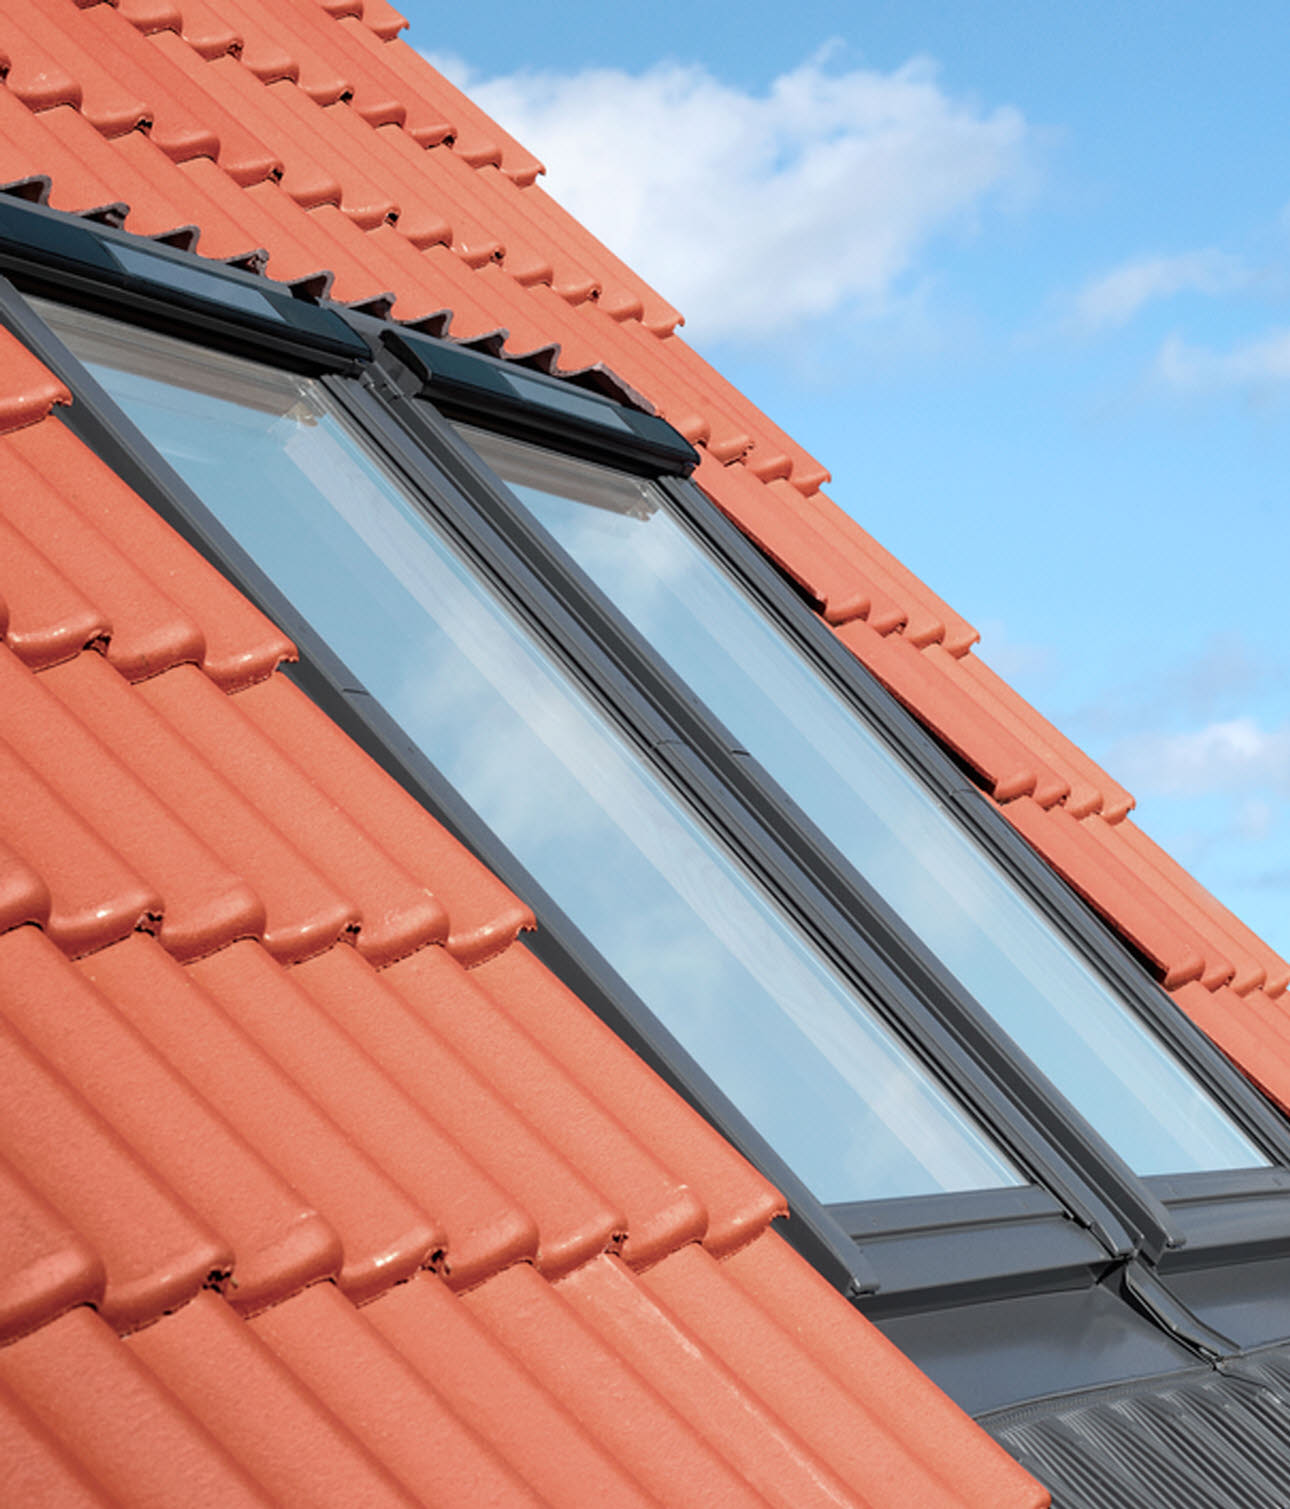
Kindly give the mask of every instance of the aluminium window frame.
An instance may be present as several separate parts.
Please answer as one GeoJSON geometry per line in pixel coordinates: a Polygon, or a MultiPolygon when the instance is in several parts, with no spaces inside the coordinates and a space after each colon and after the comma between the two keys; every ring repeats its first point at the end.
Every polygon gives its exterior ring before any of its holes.
{"type": "MultiPolygon", "coordinates": [[[[543,926],[531,946],[635,1048],[779,1185],[795,1213],[784,1234],[852,1298],[875,1293],[881,1276],[866,1255],[894,1242],[909,1257],[911,1241],[931,1256],[918,1292],[950,1305],[972,1295],[1015,1293],[1028,1277],[1053,1284],[1129,1271],[1184,1251],[1189,1265],[1254,1259],[1285,1240],[1290,1222],[1287,1169],[1153,1181],[1126,1172],[1127,1202],[1110,1201],[1059,1153],[1039,1161],[1040,1175],[1084,1224],[1085,1254],[1060,1238],[1032,1259],[1017,1251],[1052,1216],[1063,1238],[1079,1228],[1034,1188],[964,1196],[921,1196],[922,1215],[911,1221],[907,1202],[875,1202],[855,1208],[821,1206],[505,850],[246,556],[8,282],[0,279],[0,316],[75,393],[70,426],[296,639],[306,660],[290,674],[389,771],[537,909],[543,926]],[[970,1226],[987,1232],[981,1271],[962,1274],[962,1232],[970,1226]],[[1242,1240],[1233,1245],[1225,1215],[1240,1208],[1242,1240]]],[[[571,597],[553,598],[543,570],[503,571],[507,596],[562,664],[654,756],[653,765],[716,823],[727,843],[754,851],[775,896],[791,896],[816,935],[846,939],[843,952],[856,949],[854,920],[842,905],[857,888],[846,863],[784,798],[766,797],[767,777],[751,777],[763,809],[751,821],[748,760],[708,715],[701,759],[682,754],[660,706],[687,710],[671,672],[633,649],[589,582],[571,597]],[[808,859],[813,868],[810,886],[791,877],[808,859]]],[[[852,705],[888,739],[964,822],[1136,1003],[1148,1020],[1163,1016],[1167,1042],[1183,1020],[1125,949],[1024,843],[907,712],[878,685],[759,552],[687,482],[661,483],[676,514],[709,546],[852,705]]],[[[26,263],[5,243],[0,259],[27,289],[320,377],[350,415],[423,494],[428,458],[441,459],[445,424],[435,445],[406,422],[427,383],[410,365],[388,361],[391,328],[383,322],[329,308],[366,345],[373,360],[360,358],[353,343],[318,344],[306,330],[299,340],[173,294],[68,274],[49,261],[26,263]]],[[[1244,1124],[1267,1129],[1258,1139],[1290,1165],[1290,1139],[1279,1119],[1197,1030],[1185,1023],[1180,1038],[1183,1061],[1217,1075],[1223,1105],[1233,1080],[1244,1124]]],[[[532,548],[529,529],[514,535],[513,520],[480,532],[478,477],[467,478],[466,531],[484,560],[532,548]]],[[[996,1121],[960,1095],[1023,1168],[1035,1168],[1044,1135],[1023,1118],[1020,1148],[1015,1107],[996,1121]]],[[[898,1036],[911,1041],[898,1013],[926,1010],[865,943],[857,955],[896,996],[898,1036]]],[[[937,1063],[950,1062],[955,1084],[968,1056],[946,1036],[933,1034],[937,1063]]],[[[1195,1315],[1174,1326],[1202,1354],[1213,1349],[1195,1315]]],[[[574,454],[587,454],[586,436],[572,433],[561,443],[574,454]]],[[[567,590],[572,563],[556,563],[567,590]]]]}

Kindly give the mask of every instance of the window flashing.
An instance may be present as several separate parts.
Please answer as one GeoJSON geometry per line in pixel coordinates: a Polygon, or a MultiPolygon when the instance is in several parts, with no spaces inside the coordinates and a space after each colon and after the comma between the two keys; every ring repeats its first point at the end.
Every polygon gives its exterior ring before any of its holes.
{"type": "Polygon", "coordinates": [[[383,331],[385,349],[416,376],[422,393],[431,396],[439,407],[460,417],[498,423],[541,444],[600,458],[621,469],[632,469],[653,475],[688,476],[700,459],[692,445],[662,418],[627,406],[559,379],[466,349],[454,343],[397,327],[383,331]]]}
{"type": "Polygon", "coordinates": [[[165,330],[221,343],[239,339],[281,359],[306,359],[329,366],[348,368],[371,357],[367,342],[337,311],[294,296],[281,284],[161,243],[0,194],[0,269],[28,289],[149,323],[163,321],[165,330]]]}

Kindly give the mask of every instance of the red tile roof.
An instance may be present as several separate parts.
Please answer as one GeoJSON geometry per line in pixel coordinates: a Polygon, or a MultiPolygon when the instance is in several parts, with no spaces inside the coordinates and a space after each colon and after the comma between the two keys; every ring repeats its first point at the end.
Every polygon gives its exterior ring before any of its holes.
{"type": "MultiPolygon", "coordinates": [[[[1047,1495],[774,1234],[780,1197],[526,952],[530,912],[356,749],[277,670],[291,645],[50,415],[69,396],[10,336],[0,341],[0,1026],[0,1498],[16,1503],[679,1503],[1039,1506],[1047,1495]]],[[[517,357],[564,370],[607,364],[702,448],[699,483],[815,600],[834,631],[977,775],[1016,826],[1149,962],[1185,1009],[1275,1097],[1290,1105],[1290,1038],[1281,1001],[1290,970],[1133,827],[1128,795],[975,659],[975,632],[826,498],[826,473],[683,344],[676,311],[579,227],[535,182],[539,164],[397,38],[402,22],[383,0],[1,0],[0,181],[47,183],[50,203],[300,280],[517,357]]]]}

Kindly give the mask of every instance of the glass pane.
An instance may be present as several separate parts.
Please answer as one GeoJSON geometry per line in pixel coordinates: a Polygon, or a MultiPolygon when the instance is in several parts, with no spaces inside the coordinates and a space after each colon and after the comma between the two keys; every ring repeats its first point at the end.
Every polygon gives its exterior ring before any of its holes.
{"type": "Polygon", "coordinates": [[[96,377],[233,535],[689,1051],[822,1199],[837,1201],[1007,1186],[1023,1180],[861,1001],[855,998],[504,609],[352,436],[317,383],[133,330],[51,309],[47,314],[96,377]]]}
{"type": "Polygon", "coordinates": [[[1139,1174],[1150,1175],[1260,1165],[1267,1161],[1185,1069],[997,867],[884,742],[850,711],[664,506],[652,484],[461,426],[464,435],[520,499],[747,749],[843,852],[895,911],[1139,1174]]]}

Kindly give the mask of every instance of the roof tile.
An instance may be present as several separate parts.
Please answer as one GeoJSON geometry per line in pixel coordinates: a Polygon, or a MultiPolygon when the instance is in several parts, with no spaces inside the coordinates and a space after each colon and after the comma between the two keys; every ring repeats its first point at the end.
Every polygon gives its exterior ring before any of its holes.
{"type": "MultiPolygon", "coordinates": [[[[854,1325],[854,1312],[815,1270],[802,1263],[777,1234],[768,1233],[733,1255],[719,1270],[726,1284],[741,1291],[758,1309],[747,1331],[736,1330],[729,1344],[759,1351],[757,1327],[769,1324],[806,1350],[809,1370],[824,1369],[871,1421],[919,1463],[941,1476],[944,1491],[985,1509],[1004,1503],[1028,1509],[1042,1509],[1048,1500],[1045,1491],[944,1394],[928,1389],[925,1375],[873,1325],[854,1325]],[[838,1325],[821,1323],[826,1311],[836,1313],[838,1325]],[[872,1387],[877,1375],[884,1381],[880,1389],[872,1387]]],[[[785,1342],[778,1336],[761,1354],[741,1360],[753,1377],[767,1368],[773,1373],[767,1387],[778,1389],[792,1380],[776,1363],[785,1342]]],[[[828,1443],[830,1449],[851,1449],[861,1434],[853,1420],[828,1443]]],[[[723,1322],[737,1316],[725,1291],[707,1313],[723,1322]]],[[[674,1277],[668,1275],[669,1293],[688,1305],[690,1297],[679,1295],[674,1277]]],[[[811,1431],[827,1429],[824,1415],[807,1423],[811,1431]]],[[[902,1501],[901,1485],[893,1484],[893,1502],[902,1501]]],[[[803,1366],[795,1350],[789,1353],[790,1365],[803,1366]]]]}
{"type": "MultiPolygon", "coordinates": [[[[620,1249],[628,1263],[644,1267],[685,1242],[704,1237],[709,1215],[691,1181],[695,1172],[685,1164],[669,1169],[660,1160],[663,1152],[628,1130],[615,1110],[612,1084],[578,1078],[577,1068],[544,1049],[505,1009],[505,991],[500,1001],[480,983],[488,968],[469,974],[445,950],[425,949],[383,973],[382,980],[396,988],[405,1007],[457,1053],[608,1199],[611,1208],[626,1213],[626,1239],[620,1249]]],[[[541,1006],[550,1016],[550,1039],[559,1050],[571,1033],[563,1018],[586,1016],[586,1008],[573,995],[547,990],[541,1006]]],[[[542,971],[511,970],[510,978],[530,978],[536,987],[542,971]]],[[[688,1115],[680,1104],[672,1119],[688,1115]]]]}
{"type": "Polygon", "coordinates": [[[787,1210],[782,1196],[716,1132],[657,1077],[642,1072],[638,1057],[524,947],[513,947],[472,973],[472,981],[481,985],[498,1005],[576,1079],[630,1127],[647,1129],[650,1153],[693,1190],[709,1214],[704,1246],[719,1256],[739,1248],[787,1210]]]}
{"type": "MultiPolygon", "coordinates": [[[[540,1237],[533,1217],[504,1192],[432,1116],[431,1107],[417,1106],[258,944],[241,942],[189,967],[222,1008],[297,1085],[426,1215],[426,1228],[443,1232],[444,1267],[458,1286],[477,1283],[494,1270],[536,1255],[540,1237]]],[[[414,1230],[406,1244],[368,1277],[378,1291],[437,1256],[414,1230]]]]}
{"type": "Polygon", "coordinates": [[[0,442],[0,454],[17,456],[25,466],[57,488],[57,505],[74,511],[83,524],[74,543],[70,517],[68,549],[84,562],[77,569],[104,585],[115,556],[103,554],[99,542],[105,539],[131,567],[108,600],[112,620],[108,659],[125,676],[143,675],[188,658],[194,649],[186,619],[193,622],[204,646],[201,663],[208,677],[228,691],[265,679],[282,660],[295,657],[294,647],[280,631],[61,424],[31,426],[0,442]]]}
{"type": "MultiPolygon", "coordinates": [[[[29,1184],[89,1245],[103,1263],[107,1288],[97,1307],[104,1320],[121,1331],[137,1328],[191,1299],[207,1282],[224,1277],[233,1267],[233,1253],[51,1066],[0,1020],[0,1158],[21,1171],[29,1184]]],[[[8,963],[12,958],[14,939],[31,930],[19,929],[0,938],[0,952],[8,963]]],[[[8,1351],[0,1346],[0,1362],[8,1351]]]]}
{"type": "MultiPolygon", "coordinates": [[[[122,939],[141,926],[154,931],[159,927],[163,905],[160,892],[147,882],[54,791],[0,737],[0,839],[19,861],[19,885],[24,871],[35,876],[40,889],[34,894],[25,886],[29,907],[48,906],[48,918],[39,919],[58,946],[73,957],[122,939]]],[[[13,900],[21,906],[22,890],[13,900]]]]}
{"type": "Polygon", "coordinates": [[[896,634],[883,636],[858,619],[836,628],[837,637],[912,711],[940,737],[943,742],[980,775],[998,802],[1009,803],[1050,786],[1055,778],[1029,748],[993,720],[938,661],[896,634]]]}
{"type": "Polygon", "coordinates": [[[177,1313],[130,1337],[127,1350],[207,1428],[230,1458],[257,1481],[274,1504],[305,1503],[313,1509],[347,1509],[360,1504],[378,1509],[408,1506],[414,1503],[375,1456],[315,1396],[306,1380],[297,1379],[221,1298],[207,1291],[177,1313]]]}
{"type": "Polygon", "coordinates": [[[23,6],[20,17],[9,13],[6,19],[6,43],[12,62],[8,86],[29,109],[40,112],[71,104],[97,131],[111,138],[134,130],[149,120],[148,103],[115,76],[110,61],[99,59],[86,32],[86,14],[69,2],[23,6]],[[55,13],[47,16],[46,7],[55,13]]]}
{"type": "MultiPolygon", "coordinates": [[[[250,1324],[260,1339],[384,1464],[418,1504],[450,1506],[465,1505],[514,1509],[543,1502],[494,1450],[456,1417],[434,1381],[423,1377],[333,1286],[320,1285],[256,1318],[250,1324]]],[[[451,1366],[450,1356],[440,1366],[451,1366]]]]}
{"type": "Polygon", "coordinates": [[[519,1265],[464,1296],[465,1306],[517,1363],[572,1414],[583,1430],[661,1503],[691,1503],[700,1487],[704,1509],[749,1509],[767,1502],[706,1436],[707,1410],[687,1418],[567,1302],[562,1293],[525,1265],[519,1265]]]}
{"type": "MultiPolygon", "coordinates": [[[[8,612],[4,639],[13,655],[35,671],[73,657],[90,645],[107,640],[110,622],[26,535],[13,527],[0,513],[0,580],[8,612]]],[[[5,468],[0,460],[0,477],[5,468]]]]}
{"type": "MultiPolygon", "coordinates": [[[[561,1296],[575,1312],[683,1418],[698,1422],[707,1439],[720,1443],[721,1453],[767,1503],[789,1509],[865,1503],[800,1436],[795,1428],[757,1397],[756,1384],[765,1380],[764,1367],[753,1382],[731,1370],[720,1343],[744,1342],[755,1352],[767,1346],[769,1328],[749,1304],[739,1320],[759,1322],[752,1335],[737,1339],[725,1333],[716,1346],[657,1298],[679,1266],[684,1274],[676,1286],[710,1325],[735,1318],[728,1309],[721,1317],[704,1317],[713,1299],[692,1283],[695,1270],[705,1272],[712,1259],[695,1248],[686,1248],[666,1259],[641,1280],[610,1256],[585,1265],[559,1285],[561,1296]]],[[[934,1483],[925,1469],[909,1462],[903,1485],[911,1501],[925,1500],[934,1483]]],[[[865,1476],[877,1487],[890,1491],[892,1472],[889,1463],[871,1463],[865,1476]]],[[[871,1435],[866,1442],[871,1455],[879,1442],[871,1435]]],[[[830,1410],[832,1430],[837,1430],[836,1411],[830,1410]]],[[[812,1404],[820,1406],[819,1390],[813,1390],[812,1404]]],[[[844,1421],[854,1430],[855,1418],[844,1421]]]]}
{"type": "MultiPolygon", "coordinates": [[[[220,947],[235,938],[261,935],[264,927],[263,903],[125,763],[122,756],[133,760],[140,751],[120,749],[119,754],[102,741],[61,703],[41,678],[31,675],[0,645],[0,696],[9,711],[4,734],[14,751],[60,799],[81,814],[106,843],[162,897],[164,912],[160,937],[178,957],[192,957],[220,947]]],[[[59,856],[70,874],[75,871],[75,856],[59,856]]]]}
{"type": "MultiPolygon", "coordinates": [[[[61,472],[26,460],[28,450],[47,451],[45,444],[32,445],[33,429],[0,438],[0,525],[7,523],[24,536],[24,550],[39,550],[68,586],[61,592],[31,559],[25,565],[6,550],[0,550],[0,583],[14,611],[7,642],[32,669],[66,659],[94,640],[106,640],[108,659],[124,675],[134,680],[186,660],[201,662],[205,651],[203,637],[194,620],[169,597],[158,591],[133,562],[60,493],[61,472]],[[46,636],[26,627],[41,612],[50,618],[46,636]]],[[[67,436],[67,444],[58,448],[60,461],[79,444],[67,436]]],[[[57,424],[37,428],[61,430],[57,424]]]]}
{"type": "MultiPolygon", "coordinates": [[[[48,886],[32,867],[15,853],[0,844],[0,933],[28,923],[46,926],[52,904],[48,886]]],[[[10,791],[5,794],[5,800],[13,800],[15,794],[10,791]]]]}
{"type": "MultiPolygon", "coordinates": [[[[272,887],[241,862],[242,844],[233,842],[233,818],[222,798],[212,816],[225,830],[228,846],[222,850],[266,899],[269,916],[266,944],[277,957],[301,957],[335,941],[341,930],[353,930],[358,949],[375,964],[384,964],[448,935],[448,918],[443,906],[384,851],[344,805],[315,782],[243,713],[244,700],[225,696],[194,667],[182,667],[140,687],[140,697],[180,735],[190,751],[201,751],[199,762],[215,772],[249,809],[247,843],[278,834],[284,817],[290,822],[295,841],[267,860],[274,874],[272,887]],[[300,922],[275,924],[275,919],[312,914],[306,935],[300,922]],[[309,870],[299,874],[298,854],[309,870]]],[[[184,810],[192,821],[194,797],[191,793],[184,810]]],[[[194,771],[194,784],[205,776],[194,771]]],[[[208,839],[216,846],[213,828],[208,839]]]]}
{"type": "MultiPolygon", "coordinates": [[[[966,654],[957,661],[958,672],[964,683],[980,701],[1009,731],[1036,749],[1070,789],[1064,800],[1070,815],[1081,818],[1098,813],[1108,822],[1119,822],[1134,805],[1134,798],[1036,711],[975,654],[966,654]]],[[[1040,805],[1052,805],[1036,792],[1040,805]]]]}
{"type": "MultiPolygon", "coordinates": [[[[66,387],[44,367],[8,330],[0,329],[0,371],[4,372],[0,385],[0,435],[37,423],[47,416],[53,406],[71,402],[66,387]]],[[[5,98],[4,90],[0,88],[0,100],[5,98]]]]}
{"type": "Polygon", "coordinates": [[[106,1283],[106,1273],[97,1252],[7,1163],[0,1159],[0,1206],[6,1214],[0,1229],[0,1344],[7,1343],[53,1320],[75,1306],[100,1302],[106,1283]]]}
{"type": "Polygon", "coordinates": [[[93,1485],[89,1477],[74,1459],[70,1458],[30,1411],[23,1407],[7,1390],[0,1386],[0,1494],[11,1504],[58,1505],[62,1509],[114,1509],[113,1503],[93,1485]]]}
{"type": "Polygon", "coordinates": [[[456,958],[470,967],[505,949],[521,930],[534,926],[532,912],[331,722],[306,696],[281,675],[238,694],[237,707],[294,764],[309,771],[314,784],[337,807],[349,814],[387,858],[429,891],[448,912],[450,930],[446,945],[456,958]]]}
{"type": "MultiPolygon", "coordinates": [[[[152,38],[152,46],[183,81],[193,108],[200,110],[203,118],[216,123],[218,134],[218,164],[239,186],[248,186],[266,179],[282,177],[283,165],[278,151],[267,146],[259,133],[251,130],[243,117],[229,109],[219,90],[210,90],[210,65],[189,42],[171,31],[162,31],[152,38]]],[[[228,62],[238,69],[242,66],[229,56],[228,62]]]]}
{"type": "MultiPolygon", "coordinates": [[[[1006,817],[1059,874],[1145,956],[1169,989],[1205,976],[1210,966],[1201,950],[1203,942],[1164,904],[1156,901],[1109,845],[1100,841],[1107,826],[1097,816],[1081,821],[1058,806],[1046,811],[1025,796],[1004,809],[1006,817]]],[[[1218,969],[1231,974],[1230,962],[1219,960],[1218,969]]]]}
{"type": "Polygon", "coordinates": [[[336,949],[292,971],[292,979],[414,1105],[433,1109],[434,1121],[535,1221],[539,1237],[536,1265],[549,1276],[557,1275],[605,1250],[625,1232],[625,1216],[586,1182],[542,1133],[531,1126],[456,1050],[428,1026],[423,1015],[409,1008],[386,976],[378,975],[351,950],[336,949]]]}
{"type": "Polygon", "coordinates": [[[135,27],[123,19],[112,5],[97,5],[77,13],[76,27],[66,26],[69,32],[77,30],[88,54],[95,58],[97,66],[108,71],[115,84],[145,100],[147,134],[154,145],[175,163],[198,157],[218,158],[221,146],[218,130],[192,112],[188,101],[173,88],[171,70],[157,67],[157,52],[135,27]]]}
{"type": "Polygon", "coordinates": [[[437,1386],[459,1419],[487,1443],[550,1504],[603,1503],[642,1508],[656,1502],[581,1426],[559,1397],[547,1393],[434,1274],[421,1274],[410,1283],[396,1287],[362,1312],[365,1318],[417,1373],[437,1386]]]}
{"type": "Polygon", "coordinates": [[[267,1509],[272,1501],[219,1446],[204,1425],[144,1368],[104,1321],[87,1308],[78,1308],[32,1335],[0,1350],[0,1382],[57,1445],[58,1454],[94,1484],[106,1502],[131,1505],[133,1509],[166,1509],[181,1503],[188,1509],[267,1509]]]}
{"type": "Polygon", "coordinates": [[[319,1213],[339,1236],[339,1280],[345,1292],[364,1297],[406,1277],[434,1258],[445,1240],[441,1231],[389,1177],[357,1147],[318,1103],[236,1022],[237,1011],[204,987],[192,970],[177,965],[153,939],[140,936],[87,957],[76,966],[195,1091],[220,1110],[261,1157],[319,1213]]]}
{"type": "Polygon", "coordinates": [[[0,946],[0,1017],[67,1080],[171,1190],[183,1191],[187,1202],[236,1257],[233,1272],[239,1305],[251,1310],[287,1296],[308,1282],[331,1275],[338,1265],[339,1247],[334,1233],[258,1156],[236,1131],[152,1050],[123,1016],[34,928],[8,933],[0,946]]]}

